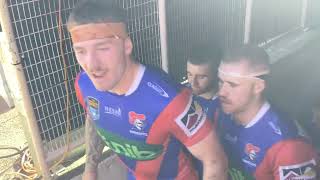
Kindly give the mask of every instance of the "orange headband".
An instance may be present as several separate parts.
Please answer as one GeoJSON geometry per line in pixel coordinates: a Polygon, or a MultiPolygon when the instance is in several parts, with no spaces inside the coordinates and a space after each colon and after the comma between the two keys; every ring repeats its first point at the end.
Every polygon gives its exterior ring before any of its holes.
{"type": "Polygon", "coordinates": [[[120,38],[125,39],[128,35],[126,31],[126,28],[124,23],[93,23],[91,24],[87,24],[76,26],[70,29],[71,39],[72,37],[72,42],[75,43],[96,39],[111,38],[109,37],[120,38]]]}

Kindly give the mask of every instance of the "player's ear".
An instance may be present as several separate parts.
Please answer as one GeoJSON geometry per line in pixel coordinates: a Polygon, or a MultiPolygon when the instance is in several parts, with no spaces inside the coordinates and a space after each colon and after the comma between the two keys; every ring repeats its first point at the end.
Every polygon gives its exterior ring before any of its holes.
{"type": "Polygon", "coordinates": [[[128,36],[124,41],[125,54],[129,56],[132,54],[133,46],[133,44],[131,38],[128,36]]]}
{"type": "Polygon", "coordinates": [[[257,79],[255,82],[254,87],[254,91],[256,94],[260,94],[261,93],[265,90],[266,86],[266,85],[265,81],[261,79],[257,79]]]}

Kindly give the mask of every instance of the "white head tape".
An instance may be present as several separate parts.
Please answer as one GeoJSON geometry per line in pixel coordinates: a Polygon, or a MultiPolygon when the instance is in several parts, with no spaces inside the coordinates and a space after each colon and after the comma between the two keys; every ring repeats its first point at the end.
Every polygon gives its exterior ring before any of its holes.
{"type": "Polygon", "coordinates": [[[223,64],[222,61],[218,69],[219,75],[232,77],[241,78],[245,78],[250,79],[252,78],[257,79],[261,79],[258,76],[269,74],[271,72],[268,69],[260,71],[261,72],[257,72],[248,74],[243,75],[245,74],[241,74],[238,72],[229,72],[222,70],[221,65],[223,64]]]}

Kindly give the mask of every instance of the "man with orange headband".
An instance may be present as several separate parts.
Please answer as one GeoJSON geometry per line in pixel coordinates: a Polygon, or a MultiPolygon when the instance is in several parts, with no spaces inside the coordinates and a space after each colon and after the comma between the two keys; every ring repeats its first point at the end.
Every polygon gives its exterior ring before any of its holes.
{"type": "Polygon", "coordinates": [[[195,180],[199,178],[192,164],[191,157],[183,150],[185,146],[195,156],[204,163],[204,179],[226,179],[226,159],[222,147],[219,143],[210,123],[200,105],[194,102],[191,91],[171,81],[167,74],[160,70],[143,65],[133,60],[131,56],[133,45],[126,28],[126,19],[123,10],[107,2],[87,1],[76,6],[69,17],[68,26],[77,60],[83,70],[76,78],[75,86],[79,102],[86,109],[87,115],[86,126],[87,160],[83,179],[96,179],[96,173],[97,163],[101,155],[102,148],[105,144],[115,152],[128,169],[128,179],[149,180],[180,180],[195,180]]]}
{"type": "Polygon", "coordinates": [[[319,159],[316,152],[313,147],[298,135],[297,131],[292,122],[288,120],[273,109],[264,96],[264,91],[267,85],[266,78],[270,72],[269,57],[263,49],[255,46],[246,45],[242,47],[233,49],[226,53],[219,67],[218,74],[219,80],[219,90],[218,94],[220,99],[222,109],[224,113],[220,113],[218,124],[218,128],[221,132],[222,142],[229,159],[230,169],[229,173],[232,179],[249,179],[254,178],[258,180],[280,180],[303,179],[314,180],[319,179],[319,159]]]}

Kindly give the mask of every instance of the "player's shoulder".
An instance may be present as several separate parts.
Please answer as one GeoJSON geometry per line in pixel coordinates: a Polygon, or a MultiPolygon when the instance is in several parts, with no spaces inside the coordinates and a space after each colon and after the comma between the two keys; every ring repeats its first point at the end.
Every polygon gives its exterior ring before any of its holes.
{"type": "Polygon", "coordinates": [[[313,147],[308,142],[301,138],[293,138],[280,141],[269,148],[262,162],[257,169],[255,174],[257,179],[275,179],[308,179],[312,180],[319,179],[319,158],[317,153],[313,147]]]}
{"type": "Polygon", "coordinates": [[[84,84],[87,84],[91,82],[86,72],[82,71],[80,71],[77,75],[75,79],[75,84],[78,86],[84,86],[84,84]]]}
{"type": "Polygon", "coordinates": [[[178,83],[170,76],[165,72],[162,70],[158,68],[147,65],[146,64],[145,69],[144,76],[142,80],[142,83],[146,89],[144,90],[154,92],[154,93],[166,98],[172,98],[174,97],[181,92],[184,87],[178,83]]]}
{"type": "Polygon", "coordinates": [[[286,114],[278,111],[271,106],[270,107],[263,116],[263,121],[262,119],[261,123],[264,128],[263,129],[266,133],[264,134],[268,135],[272,134],[273,136],[272,137],[282,140],[290,138],[293,138],[298,136],[298,132],[293,120],[289,118],[290,117],[286,114]]]}
{"type": "Polygon", "coordinates": [[[272,146],[269,150],[266,158],[273,159],[273,164],[274,168],[278,169],[279,173],[280,173],[280,177],[284,178],[290,176],[290,173],[298,173],[294,175],[297,177],[303,177],[311,179],[315,179],[317,175],[317,170],[319,166],[319,158],[318,154],[313,146],[309,142],[302,138],[291,138],[293,139],[288,139],[280,141],[272,146]]]}

